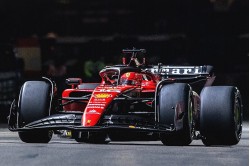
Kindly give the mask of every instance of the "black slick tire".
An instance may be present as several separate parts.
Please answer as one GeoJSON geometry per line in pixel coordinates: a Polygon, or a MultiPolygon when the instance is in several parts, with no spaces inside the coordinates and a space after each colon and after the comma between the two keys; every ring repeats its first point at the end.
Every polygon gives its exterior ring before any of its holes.
{"type": "Polygon", "coordinates": [[[206,146],[215,145],[233,145],[237,144],[240,140],[242,131],[242,118],[243,120],[242,101],[241,96],[239,91],[236,87],[230,86],[213,86],[209,87],[206,87],[202,89],[201,96],[201,101],[200,124],[200,132],[202,136],[202,141],[206,146]]]}
{"type": "MultiPolygon", "coordinates": [[[[51,93],[52,89],[51,84],[45,81],[28,81],[26,82],[25,82],[21,89],[19,98],[18,107],[18,125],[20,128],[23,127],[29,123],[46,117],[47,115],[48,117],[50,112],[51,98],[51,93]]],[[[53,132],[51,131],[46,130],[42,130],[40,131],[28,131],[18,132],[20,138],[23,142],[30,143],[47,143],[51,140],[53,132]]]]}
{"type": "Polygon", "coordinates": [[[162,85],[164,86],[160,89],[159,96],[159,103],[158,101],[159,114],[158,116],[160,124],[163,124],[171,126],[175,126],[176,131],[168,133],[164,133],[160,134],[160,139],[164,145],[173,146],[183,146],[188,145],[192,142],[193,138],[193,112],[192,95],[192,91],[191,87],[187,84],[183,83],[172,83],[174,84],[170,84],[162,85]]]}

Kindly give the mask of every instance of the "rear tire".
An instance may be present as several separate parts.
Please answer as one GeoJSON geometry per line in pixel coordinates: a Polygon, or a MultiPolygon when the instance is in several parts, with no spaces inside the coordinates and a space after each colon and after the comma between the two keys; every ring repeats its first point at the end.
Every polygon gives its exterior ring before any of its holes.
{"type": "Polygon", "coordinates": [[[200,132],[202,136],[202,141],[206,146],[213,145],[233,145],[237,144],[240,140],[242,131],[242,121],[243,117],[242,104],[241,96],[239,91],[236,87],[230,86],[214,86],[210,87],[206,87],[202,90],[201,95],[201,101],[200,128],[200,132]]]}
{"type": "Polygon", "coordinates": [[[159,96],[159,122],[166,125],[175,126],[176,130],[176,131],[169,133],[164,133],[160,134],[160,138],[163,144],[165,145],[176,146],[174,145],[181,146],[188,145],[192,142],[193,138],[193,108],[192,99],[191,94],[192,96],[192,91],[191,87],[187,84],[183,83],[172,83],[174,84],[169,84],[165,85],[160,89],[159,96]]]}
{"type": "MultiPolygon", "coordinates": [[[[23,127],[29,123],[43,118],[47,116],[49,116],[50,112],[51,100],[51,95],[52,87],[49,82],[41,81],[29,81],[25,82],[21,89],[19,98],[18,109],[18,125],[19,127],[23,127]]],[[[44,130],[40,131],[31,131],[19,132],[19,136],[22,141],[28,143],[47,143],[51,140],[53,133],[52,131],[44,130]]]]}

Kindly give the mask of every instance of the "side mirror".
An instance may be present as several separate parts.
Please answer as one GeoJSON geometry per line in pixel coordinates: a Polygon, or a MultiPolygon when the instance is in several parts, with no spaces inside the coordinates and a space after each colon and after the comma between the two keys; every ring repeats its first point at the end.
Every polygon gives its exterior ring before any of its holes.
{"type": "Polygon", "coordinates": [[[80,78],[69,78],[67,79],[66,80],[66,84],[71,86],[73,90],[74,88],[76,88],[74,87],[82,83],[82,79],[80,78]]]}

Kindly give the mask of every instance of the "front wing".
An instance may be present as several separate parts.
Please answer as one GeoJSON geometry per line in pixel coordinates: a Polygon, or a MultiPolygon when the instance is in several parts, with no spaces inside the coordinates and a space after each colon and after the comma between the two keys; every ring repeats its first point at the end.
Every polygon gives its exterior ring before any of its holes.
{"type": "Polygon", "coordinates": [[[125,131],[146,132],[156,132],[163,133],[176,131],[174,126],[168,126],[160,124],[156,122],[153,122],[145,124],[130,125],[126,124],[112,124],[108,123],[97,126],[86,127],[81,125],[81,118],[82,114],[72,114],[66,113],[68,114],[55,114],[39,120],[37,120],[26,125],[22,127],[18,127],[18,126],[15,120],[13,120],[13,116],[9,118],[9,130],[12,131],[19,131],[50,130],[62,130],[83,131],[88,132],[109,131],[116,131],[114,130],[125,131]]]}

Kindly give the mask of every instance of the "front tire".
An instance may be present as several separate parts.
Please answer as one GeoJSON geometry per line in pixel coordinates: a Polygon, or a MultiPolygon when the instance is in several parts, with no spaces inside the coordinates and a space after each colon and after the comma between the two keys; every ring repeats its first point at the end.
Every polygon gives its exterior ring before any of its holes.
{"type": "MultiPolygon", "coordinates": [[[[51,100],[52,85],[49,83],[45,81],[29,81],[25,82],[21,89],[19,98],[18,109],[18,127],[23,127],[29,123],[43,118],[47,116],[49,116],[50,112],[51,100]]],[[[52,131],[44,130],[40,131],[24,131],[17,133],[19,134],[19,138],[24,142],[29,143],[47,143],[51,140],[53,133],[52,131]]]]}
{"type": "Polygon", "coordinates": [[[193,138],[193,112],[192,95],[192,91],[191,87],[187,84],[183,83],[172,83],[174,84],[170,84],[162,85],[164,86],[160,89],[159,96],[159,101],[158,105],[159,109],[159,115],[158,115],[160,123],[168,125],[173,126],[175,127],[176,131],[169,133],[164,133],[160,134],[160,138],[162,142],[165,145],[176,146],[181,146],[188,145],[192,142],[193,138]]]}
{"type": "Polygon", "coordinates": [[[53,135],[53,131],[36,131],[34,132],[18,132],[19,137],[23,142],[28,143],[48,143],[51,139],[53,135]]]}
{"type": "Polygon", "coordinates": [[[84,133],[78,132],[74,132],[73,135],[74,138],[77,142],[82,143],[99,144],[107,144],[111,141],[107,140],[107,134],[103,132],[82,132],[84,133]]]}
{"type": "Polygon", "coordinates": [[[243,120],[242,101],[240,91],[236,87],[230,86],[213,86],[211,87],[206,87],[202,90],[201,95],[201,101],[200,128],[200,132],[202,136],[202,141],[206,146],[213,145],[233,145],[237,144],[240,140],[242,131],[242,118],[243,120]]]}

